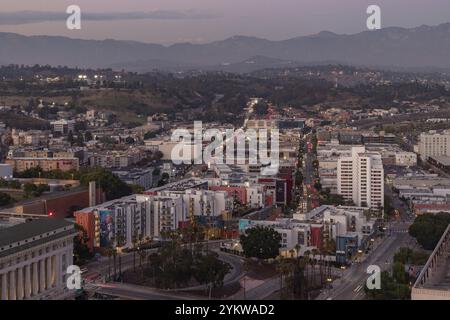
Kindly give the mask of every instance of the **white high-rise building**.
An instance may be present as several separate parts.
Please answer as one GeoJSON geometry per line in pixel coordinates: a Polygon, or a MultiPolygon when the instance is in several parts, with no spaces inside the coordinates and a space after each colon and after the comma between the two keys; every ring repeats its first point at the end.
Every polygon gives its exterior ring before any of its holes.
{"type": "Polygon", "coordinates": [[[338,194],[342,195],[345,199],[354,201],[355,205],[360,207],[377,208],[383,207],[384,199],[384,172],[380,153],[366,151],[364,146],[353,147],[351,156],[341,156],[338,161],[338,171],[337,175],[338,187],[338,194]]]}
{"type": "Polygon", "coordinates": [[[426,161],[429,157],[438,156],[450,156],[450,131],[446,131],[442,133],[438,133],[435,131],[428,131],[430,132],[420,134],[419,139],[418,147],[418,151],[422,159],[426,161]]]}

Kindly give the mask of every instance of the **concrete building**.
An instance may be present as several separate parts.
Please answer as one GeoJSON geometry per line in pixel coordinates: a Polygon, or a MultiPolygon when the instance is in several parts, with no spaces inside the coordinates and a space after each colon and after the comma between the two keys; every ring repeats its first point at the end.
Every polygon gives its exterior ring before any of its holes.
{"type": "Polygon", "coordinates": [[[450,157],[444,156],[430,156],[427,161],[436,167],[439,168],[443,171],[447,173],[447,174],[450,173],[450,157]]]}
{"type": "Polygon", "coordinates": [[[332,206],[322,206],[312,210],[305,214],[294,214],[293,219],[259,220],[241,219],[239,223],[239,230],[242,234],[246,229],[258,226],[262,226],[272,228],[281,235],[281,240],[280,244],[283,251],[288,251],[300,247],[299,255],[303,255],[306,250],[310,250],[316,248],[321,248],[326,244],[333,241],[343,247],[348,246],[351,242],[353,245],[351,251],[339,252],[339,246],[337,246],[337,258],[339,262],[345,263],[351,254],[355,253],[358,248],[363,247],[368,243],[368,239],[372,236],[375,230],[375,220],[367,218],[365,214],[367,208],[343,206],[336,207],[332,206]],[[353,243],[349,239],[355,240],[353,243]]]}
{"type": "Polygon", "coordinates": [[[424,267],[423,267],[412,288],[411,293],[411,300],[450,300],[450,284],[449,280],[450,260],[449,256],[450,242],[450,224],[444,232],[424,267]]]}
{"type": "Polygon", "coordinates": [[[14,146],[38,146],[40,143],[45,141],[47,137],[42,131],[35,130],[31,131],[22,131],[14,129],[13,128],[11,135],[12,140],[14,146]]]}
{"type": "Polygon", "coordinates": [[[135,239],[139,240],[148,240],[161,237],[163,231],[168,231],[175,230],[183,226],[187,222],[186,213],[182,197],[178,196],[133,195],[127,197],[107,202],[97,206],[80,210],[75,213],[76,222],[82,226],[86,231],[89,237],[88,245],[91,249],[100,248],[105,248],[110,246],[122,248],[133,248],[135,244],[135,239]]]}
{"type": "Polygon", "coordinates": [[[183,204],[190,217],[194,216],[214,219],[222,216],[230,212],[233,207],[233,199],[229,196],[227,192],[223,191],[201,190],[190,189],[183,191],[162,191],[157,194],[161,196],[180,197],[183,199],[183,204]]]}
{"type": "Polygon", "coordinates": [[[59,133],[64,135],[69,133],[70,132],[74,132],[75,130],[75,120],[63,120],[65,119],[61,120],[53,121],[51,123],[52,131],[56,133],[59,133]]]}
{"type": "Polygon", "coordinates": [[[151,189],[154,183],[153,176],[154,168],[133,168],[128,170],[124,170],[112,171],[117,176],[124,182],[131,185],[137,185],[141,186],[146,190],[151,189]]]}
{"type": "Polygon", "coordinates": [[[38,300],[61,299],[69,297],[74,293],[66,288],[67,267],[73,264],[73,239],[78,233],[74,227],[73,223],[64,220],[52,219],[40,219],[29,222],[22,223],[7,227],[1,230],[0,235],[0,300],[38,300]]]}
{"type": "Polygon", "coordinates": [[[291,219],[278,219],[274,221],[262,220],[255,220],[241,219],[239,223],[239,231],[244,234],[247,229],[259,226],[271,228],[280,234],[281,238],[280,243],[280,252],[292,250],[299,248],[298,256],[301,256],[307,249],[318,248],[322,246],[322,225],[291,219]]]}
{"type": "Polygon", "coordinates": [[[428,160],[429,157],[438,156],[450,156],[450,131],[445,131],[441,133],[432,130],[427,133],[421,133],[419,137],[418,150],[420,157],[424,160],[428,160]]]}
{"type": "Polygon", "coordinates": [[[115,168],[126,168],[131,167],[135,165],[140,161],[144,159],[147,155],[145,151],[139,148],[132,148],[125,151],[99,151],[93,152],[89,158],[89,165],[92,167],[115,168]]]}
{"type": "Polygon", "coordinates": [[[44,171],[59,170],[63,171],[78,170],[79,168],[79,158],[54,158],[56,157],[48,158],[30,158],[14,157],[14,158],[5,159],[5,163],[11,165],[14,169],[14,171],[21,172],[26,171],[24,170],[40,167],[44,171]]]}
{"type": "Polygon", "coordinates": [[[380,153],[366,152],[365,147],[353,147],[351,157],[341,156],[338,161],[338,171],[337,175],[338,193],[348,200],[352,200],[358,207],[379,208],[383,207],[384,200],[384,171],[380,153]]]}

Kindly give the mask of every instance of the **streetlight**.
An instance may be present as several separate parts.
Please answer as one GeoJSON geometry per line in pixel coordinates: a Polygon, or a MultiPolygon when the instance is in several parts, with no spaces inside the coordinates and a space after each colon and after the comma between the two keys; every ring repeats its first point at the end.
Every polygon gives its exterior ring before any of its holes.
{"type": "Polygon", "coordinates": [[[344,272],[346,269],[347,268],[343,265],[340,267],[341,271],[341,281],[344,282],[344,272]]]}

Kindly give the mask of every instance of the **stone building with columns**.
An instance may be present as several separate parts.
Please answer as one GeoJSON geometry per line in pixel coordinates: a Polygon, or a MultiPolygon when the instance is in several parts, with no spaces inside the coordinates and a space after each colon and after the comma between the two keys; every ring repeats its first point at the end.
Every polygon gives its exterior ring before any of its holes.
{"type": "Polygon", "coordinates": [[[10,226],[0,230],[0,300],[40,300],[63,299],[73,296],[74,292],[66,288],[67,267],[73,264],[73,241],[78,232],[74,227],[73,223],[60,219],[39,219],[10,226]]]}

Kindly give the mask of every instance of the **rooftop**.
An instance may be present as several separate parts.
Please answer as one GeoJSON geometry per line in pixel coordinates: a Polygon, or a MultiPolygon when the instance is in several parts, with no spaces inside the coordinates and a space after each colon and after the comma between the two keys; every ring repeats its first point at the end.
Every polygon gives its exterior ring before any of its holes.
{"type": "Polygon", "coordinates": [[[440,164],[444,165],[445,166],[450,166],[450,157],[442,156],[431,156],[430,158],[434,159],[434,160],[440,164]]]}
{"type": "Polygon", "coordinates": [[[0,247],[7,245],[37,236],[63,228],[73,226],[73,223],[63,219],[58,219],[42,218],[44,219],[31,220],[33,221],[18,224],[8,227],[4,229],[0,232],[0,247]]]}

